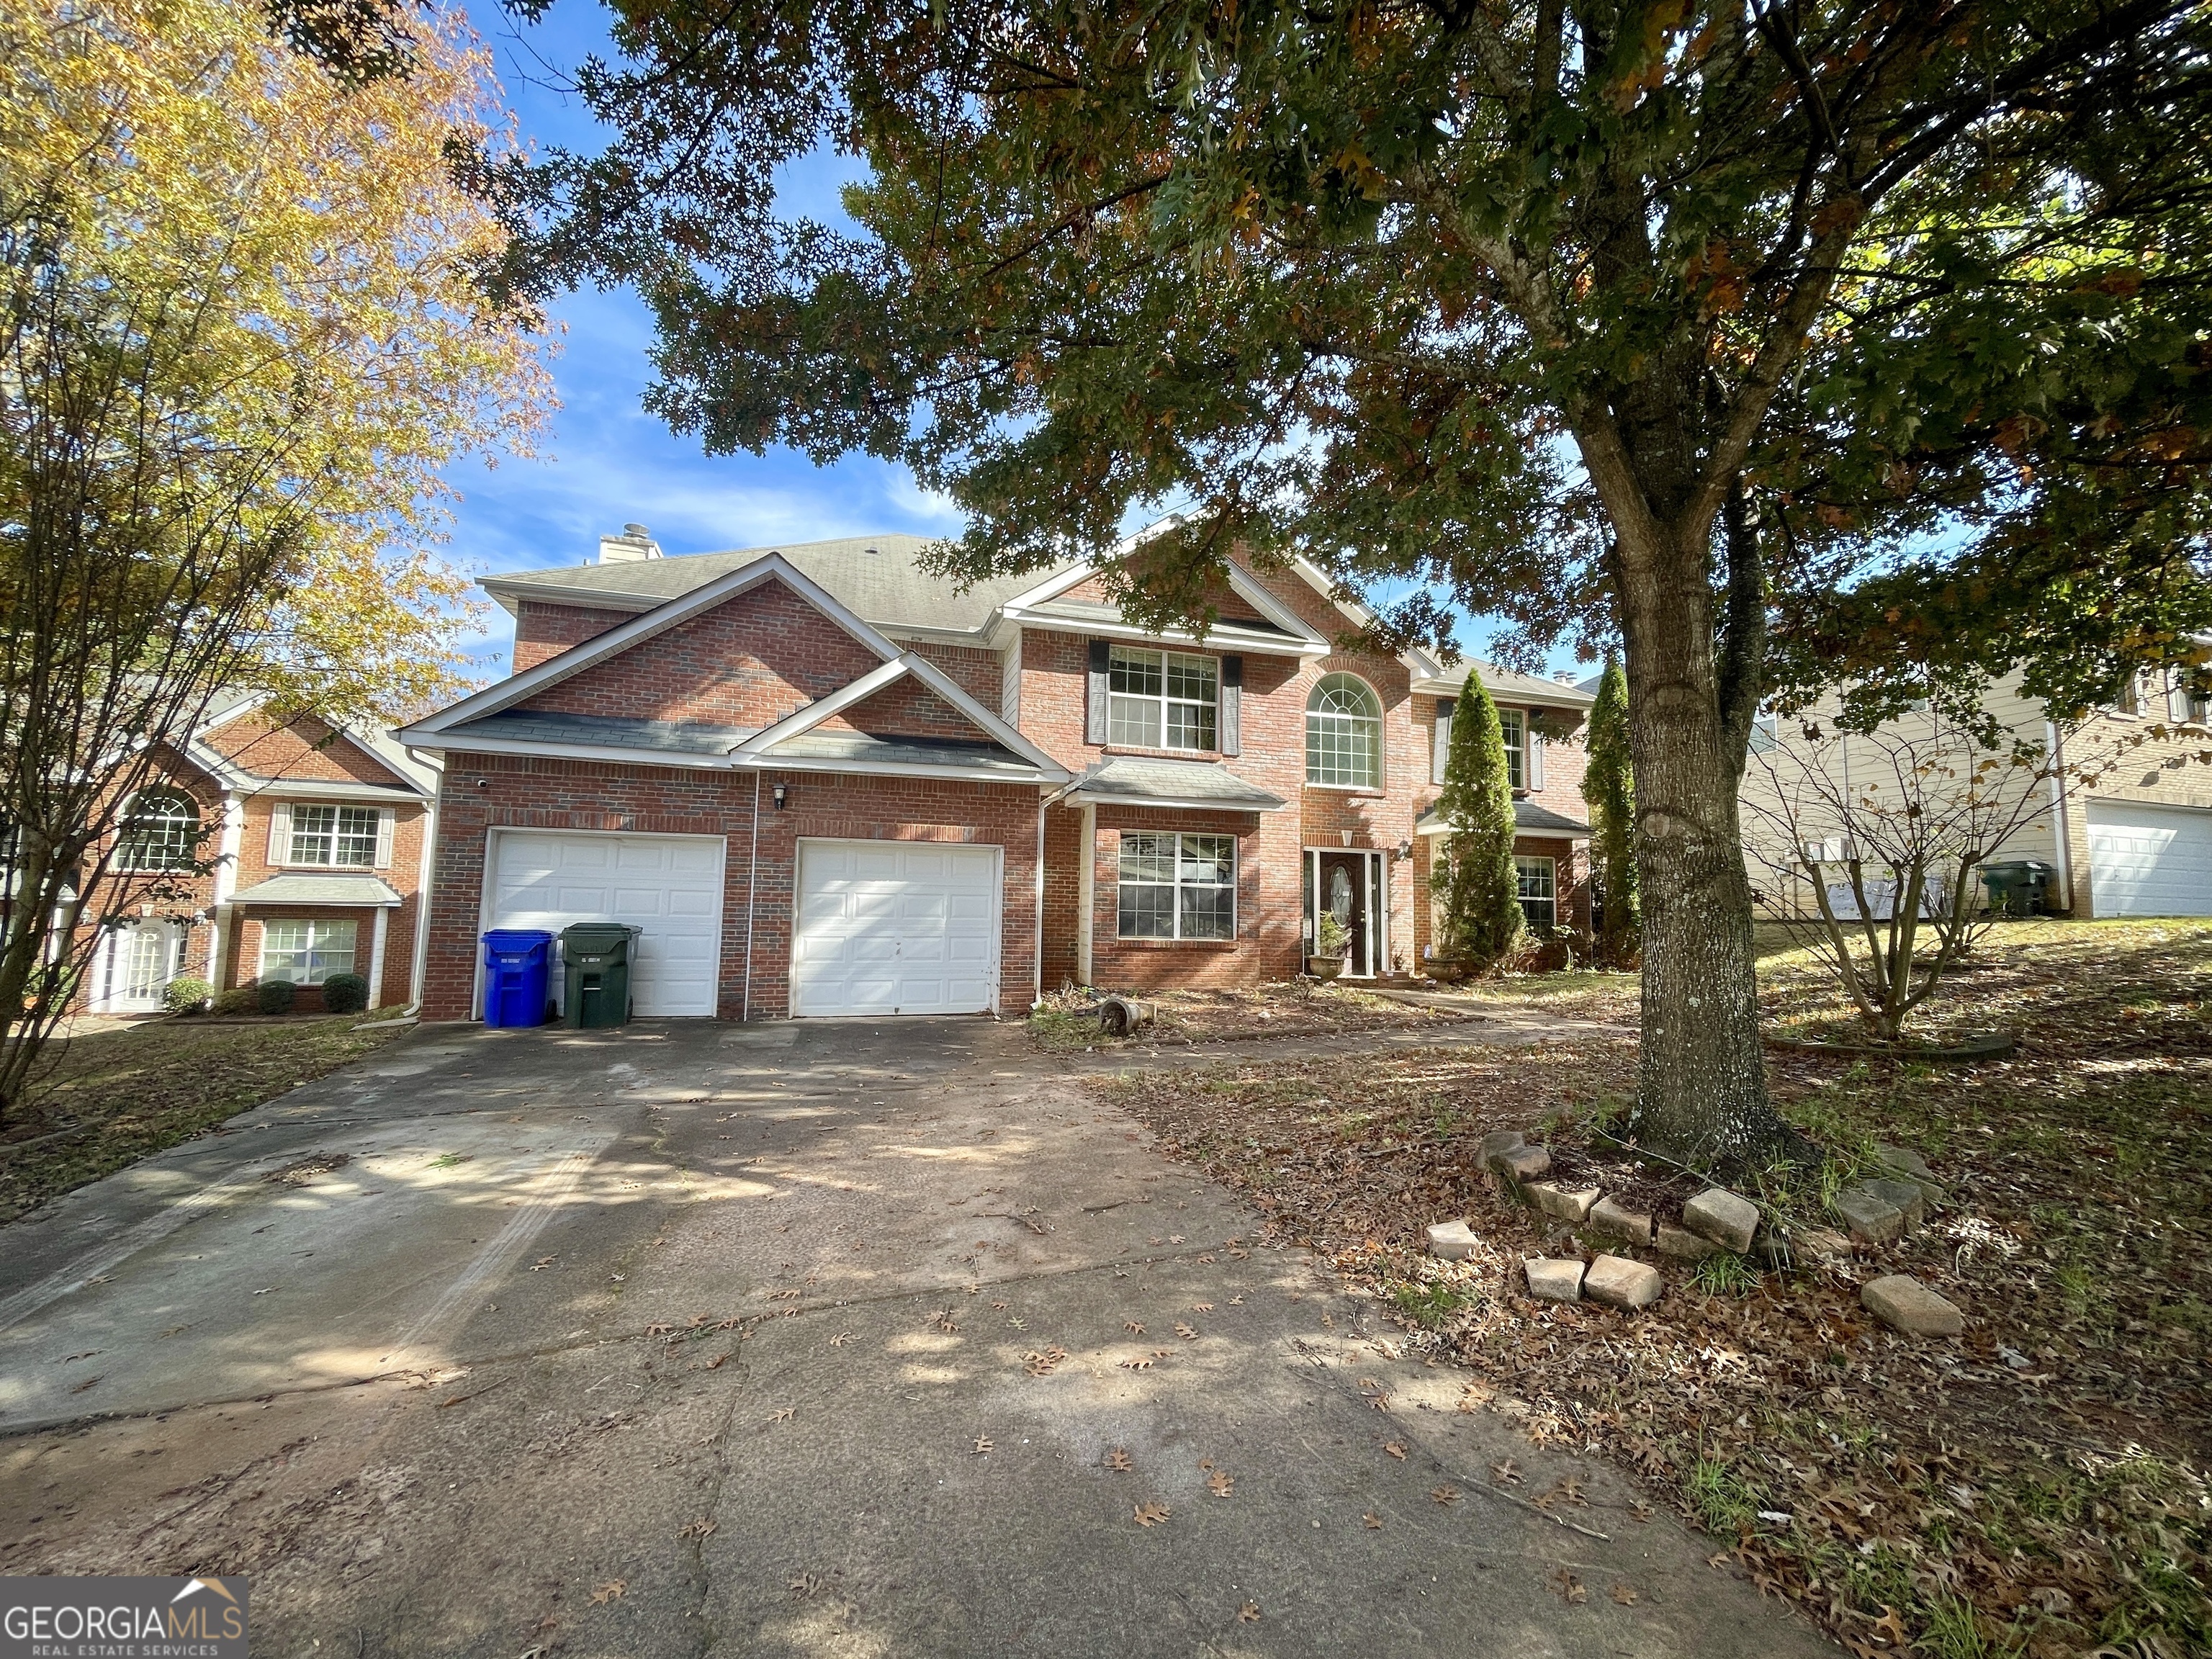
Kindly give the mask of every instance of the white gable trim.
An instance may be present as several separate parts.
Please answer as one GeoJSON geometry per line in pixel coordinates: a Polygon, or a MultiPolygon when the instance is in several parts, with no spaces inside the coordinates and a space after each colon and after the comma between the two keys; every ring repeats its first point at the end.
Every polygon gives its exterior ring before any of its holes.
{"type": "MultiPolygon", "coordinates": [[[[1182,522],[1172,517],[1117,544],[1109,555],[1066,570],[1002,604],[1000,613],[1009,621],[1066,631],[1073,625],[1069,618],[1038,613],[1036,610],[1099,574],[1107,565],[1126,557],[1144,542],[1182,522]]],[[[1299,656],[1324,655],[1334,649],[1334,642],[1319,634],[1292,609],[1237,563],[1231,560],[1225,566],[1230,588],[1253,606],[1263,619],[1283,629],[1297,644],[1293,648],[1299,656]]],[[[1180,629],[1161,635],[1123,622],[1097,625],[1097,631],[1145,639],[1165,638],[1198,640],[1200,636],[1180,629]]],[[[1237,635],[1235,642],[1255,650],[1268,648],[1255,642],[1257,636],[1235,630],[1233,626],[1216,632],[1237,635]]],[[[1268,641],[1278,651],[1283,646],[1268,641]]]]}
{"type": "Polygon", "coordinates": [[[907,653],[903,659],[919,681],[952,703],[999,743],[1048,775],[1055,783],[1069,776],[1065,768],[1048,753],[993,711],[980,703],[937,665],[914,653],[907,653]]]}
{"type": "Polygon", "coordinates": [[[399,741],[418,747],[438,747],[425,739],[442,736],[456,725],[503,710],[771,580],[778,580],[878,657],[887,661],[901,654],[894,644],[778,554],[771,553],[648,611],[396,732],[399,741]]]}
{"type": "Polygon", "coordinates": [[[729,752],[736,758],[750,757],[811,729],[849,707],[904,678],[908,672],[907,660],[902,658],[888,662],[743,740],[729,752]]]}

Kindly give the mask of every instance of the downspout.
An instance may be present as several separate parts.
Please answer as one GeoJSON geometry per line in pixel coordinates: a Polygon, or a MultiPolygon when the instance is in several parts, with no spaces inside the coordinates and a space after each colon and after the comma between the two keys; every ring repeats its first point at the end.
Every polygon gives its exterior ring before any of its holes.
{"type": "Polygon", "coordinates": [[[1032,1010],[1042,1003],[1042,960],[1044,917],[1046,834],[1048,803],[1047,792],[1040,788],[1037,812],[1036,852],[1034,875],[1033,990],[1032,1010]]]}
{"type": "Polygon", "coordinates": [[[2045,720],[2046,746],[2051,757],[2051,775],[2049,781],[2053,823],[2055,860],[2063,908],[2069,915],[2075,910],[2069,814],[2067,810],[2066,793],[2063,780],[2063,737],[2054,721],[2045,720]]]}
{"type": "Polygon", "coordinates": [[[755,768],[756,791],[752,808],[747,904],[747,937],[741,1006],[741,1023],[749,1022],[750,982],[752,969],[761,787],[761,772],[755,768]]]}
{"type": "Polygon", "coordinates": [[[1080,808],[1082,849],[1078,871],[1079,892],[1078,982],[1090,987],[1093,978],[1096,838],[1096,803],[1085,802],[1080,808]]]}

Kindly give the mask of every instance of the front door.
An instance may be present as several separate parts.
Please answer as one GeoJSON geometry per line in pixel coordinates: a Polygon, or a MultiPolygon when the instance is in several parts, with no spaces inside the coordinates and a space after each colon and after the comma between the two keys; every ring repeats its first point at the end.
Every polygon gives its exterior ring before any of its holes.
{"type": "Polygon", "coordinates": [[[1319,888],[1316,900],[1320,908],[1334,914],[1350,934],[1345,971],[1351,975],[1365,977],[1370,974],[1367,894],[1369,855],[1364,852],[1323,852],[1318,858],[1319,888]]]}
{"type": "Polygon", "coordinates": [[[163,993],[179,969],[183,939],[182,930],[167,921],[149,921],[117,929],[112,938],[106,1011],[115,1012],[155,1012],[163,1008],[163,993]]]}

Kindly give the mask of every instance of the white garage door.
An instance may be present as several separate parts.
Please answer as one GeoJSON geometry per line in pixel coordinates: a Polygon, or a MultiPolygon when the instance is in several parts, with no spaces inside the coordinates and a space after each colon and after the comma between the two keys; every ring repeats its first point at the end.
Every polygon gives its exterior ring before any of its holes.
{"type": "Polygon", "coordinates": [[[1000,903],[999,848],[907,842],[805,841],[800,843],[797,920],[792,961],[793,1013],[802,1016],[981,1012],[995,1006],[1000,903]]]}
{"type": "Polygon", "coordinates": [[[631,992],[634,1014],[640,1017],[712,1016],[715,1014],[726,843],[724,838],[505,830],[493,835],[489,927],[544,929],[555,933],[576,921],[617,921],[642,928],[632,948],[631,992]]]}
{"type": "Polygon", "coordinates": [[[2092,903],[2095,915],[2212,915],[2212,810],[2092,800],[2087,808],[2092,870],[2092,903]]]}

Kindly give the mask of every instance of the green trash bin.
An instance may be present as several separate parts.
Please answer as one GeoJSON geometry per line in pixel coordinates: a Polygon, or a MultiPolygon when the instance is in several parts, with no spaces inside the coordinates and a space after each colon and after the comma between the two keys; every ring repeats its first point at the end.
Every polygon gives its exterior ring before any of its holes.
{"type": "Polygon", "coordinates": [[[2048,886],[2052,872],[2051,866],[2037,860],[2008,860],[1989,863],[1981,867],[1980,875],[1989,891],[1990,912],[2002,915],[2025,916],[2044,913],[2047,908],[2048,886]]]}
{"type": "Polygon", "coordinates": [[[617,923],[578,923],[562,930],[566,1024],[574,1029],[610,1028],[627,1024],[630,1012],[629,972],[631,951],[638,929],[617,923]]]}

